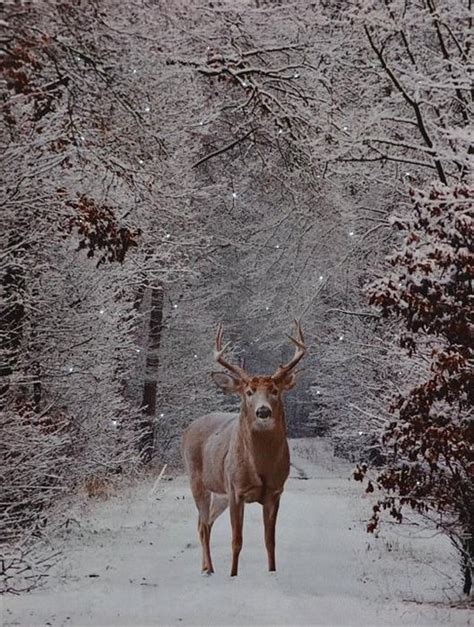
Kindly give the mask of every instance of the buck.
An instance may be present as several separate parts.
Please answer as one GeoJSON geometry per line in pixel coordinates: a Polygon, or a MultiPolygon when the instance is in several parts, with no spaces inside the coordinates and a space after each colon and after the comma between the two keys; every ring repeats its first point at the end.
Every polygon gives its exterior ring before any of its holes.
{"type": "Polygon", "coordinates": [[[258,502],[263,506],[264,531],[269,571],[275,571],[275,530],[280,498],[289,473],[290,461],[282,396],[284,392],[294,387],[296,379],[295,367],[306,352],[301,325],[296,321],[296,337],[287,336],[296,346],[293,358],[287,363],[278,367],[272,376],[251,376],[242,368],[227,361],[224,356],[228,343],[223,347],[223,326],[218,326],[214,356],[216,361],[229,372],[215,372],[211,375],[215,383],[227,393],[238,394],[241,399],[240,414],[216,412],[201,417],[192,422],[183,435],[182,452],[193,495],[198,511],[198,530],[202,547],[202,572],[208,574],[214,573],[210,550],[210,537],[213,524],[219,515],[229,506],[232,531],[232,557],[231,576],[237,576],[239,555],[242,547],[242,534],[245,503],[258,502]]]}

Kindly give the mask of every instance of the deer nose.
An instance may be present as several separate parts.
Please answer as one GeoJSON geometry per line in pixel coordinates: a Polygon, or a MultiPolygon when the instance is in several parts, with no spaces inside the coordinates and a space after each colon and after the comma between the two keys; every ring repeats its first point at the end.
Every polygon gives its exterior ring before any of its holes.
{"type": "Polygon", "coordinates": [[[256,416],[259,418],[265,419],[270,417],[271,415],[271,410],[269,407],[265,406],[260,406],[256,411],[256,416]]]}

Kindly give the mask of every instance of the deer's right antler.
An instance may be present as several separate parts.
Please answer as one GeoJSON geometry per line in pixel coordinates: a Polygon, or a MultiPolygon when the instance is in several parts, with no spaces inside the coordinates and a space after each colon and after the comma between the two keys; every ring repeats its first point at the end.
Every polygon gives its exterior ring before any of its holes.
{"type": "Polygon", "coordinates": [[[219,324],[218,326],[215,343],[214,357],[217,363],[218,363],[231,372],[238,376],[241,380],[245,381],[249,381],[250,377],[244,369],[236,365],[230,363],[222,356],[230,343],[223,344],[223,325],[219,324]]]}

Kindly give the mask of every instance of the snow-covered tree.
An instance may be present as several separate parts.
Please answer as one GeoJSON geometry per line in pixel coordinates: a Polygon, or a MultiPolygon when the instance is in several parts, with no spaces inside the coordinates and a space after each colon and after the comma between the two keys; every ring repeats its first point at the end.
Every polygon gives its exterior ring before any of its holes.
{"type": "MultiPolygon", "coordinates": [[[[147,84],[155,60],[152,54],[141,78],[128,50],[138,51],[137,35],[120,31],[121,13],[118,6],[68,2],[54,4],[38,2],[18,11],[12,4],[6,12],[6,50],[2,60],[5,79],[2,123],[6,145],[3,155],[6,186],[2,200],[1,384],[2,474],[2,536],[12,541],[22,537],[18,554],[25,555],[24,539],[48,519],[47,508],[59,495],[81,485],[99,485],[113,474],[135,467],[147,438],[142,438],[143,428],[154,430],[154,416],[142,421],[146,384],[139,368],[151,362],[148,352],[148,290],[158,290],[190,269],[189,258],[195,245],[203,250],[203,241],[188,220],[183,157],[179,168],[171,155],[182,140],[174,125],[165,146],[157,131],[161,100],[174,93],[157,91],[155,81],[172,76],[163,61],[163,73],[147,84]],[[175,192],[178,177],[182,195],[175,192]]],[[[137,16],[145,19],[144,9],[137,16]]],[[[180,76],[183,89],[188,85],[180,76]]]]}

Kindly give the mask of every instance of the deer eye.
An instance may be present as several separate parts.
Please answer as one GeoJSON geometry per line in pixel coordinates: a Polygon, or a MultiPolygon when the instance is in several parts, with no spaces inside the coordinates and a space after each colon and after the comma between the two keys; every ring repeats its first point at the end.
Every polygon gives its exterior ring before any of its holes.
{"type": "Polygon", "coordinates": [[[271,394],[273,395],[277,395],[278,393],[278,389],[276,388],[272,388],[270,391],[271,394]]]}
{"type": "Polygon", "coordinates": [[[253,390],[247,390],[246,393],[246,395],[250,397],[251,396],[253,395],[253,390]]]}

